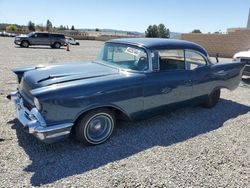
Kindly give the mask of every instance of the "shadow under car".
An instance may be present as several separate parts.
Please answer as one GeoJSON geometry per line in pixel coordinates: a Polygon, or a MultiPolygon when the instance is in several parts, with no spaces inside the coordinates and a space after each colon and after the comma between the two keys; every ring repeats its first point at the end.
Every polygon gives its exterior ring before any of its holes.
{"type": "Polygon", "coordinates": [[[221,127],[223,123],[230,119],[246,113],[250,111],[250,107],[230,100],[221,99],[217,106],[211,109],[204,109],[200,107],[179,109],[171,113],[167,113],[145,120],[133,122],[129,122],[123,121],[119,122],[111,139],[104,144],[92,147],[86,147],[77,142],[72,139],[68,139],[62,142],[51,144],[45,144],[40,142],[32,136],[24,132],[17,119],[9,122],[16,131],[19,144],[27,154],[32,162],[23,170],[26,172],[32,172],[33,174],[30,181],[33,186],[38,186],[54,182],[63,178],[78,174],[81,174],[105,165],[111,162],[120,160],[131,156],[147,149],[157,146],[167,147],[171,145],[217,129],[221,127]]]}

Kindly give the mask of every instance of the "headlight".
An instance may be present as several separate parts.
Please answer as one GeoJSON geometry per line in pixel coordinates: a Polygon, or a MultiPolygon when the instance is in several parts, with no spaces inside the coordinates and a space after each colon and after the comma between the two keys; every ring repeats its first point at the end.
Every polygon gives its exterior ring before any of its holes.
{"type": "Polygon", "coordinates": [[[35,96],[34,100],[34,104],[37,109],[40,110],[42,109],[42,106],[37,98],[35,96]]]}
{"type": "Polygon", "coordinates": [[[16,37],[15,40],[18,41],[21,39],[18,37],[16,37]]]}

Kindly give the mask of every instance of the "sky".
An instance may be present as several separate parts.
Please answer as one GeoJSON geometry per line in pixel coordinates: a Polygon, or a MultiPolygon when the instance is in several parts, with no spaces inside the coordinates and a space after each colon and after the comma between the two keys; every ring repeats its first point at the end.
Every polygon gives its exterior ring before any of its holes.
{"type": "Polygon", "coordinates": [[[190,32],[194,29],[200,29],[203,33],[220,31],[224,32],[227,28],[238,27],[246,27],[248,15],[250,7],[250,0],[209,0],[205,1],[199,0],[0,0],[0,23],[12,23],[26,25],[30,20],[35,23],[45,25],[48,18],[54,26],[67,25],[70,27],[73,25],[77,28],[102,28],[144,32],[149,25],[163,23],[173,32],[178,32],[185,33],[190,32]]]}

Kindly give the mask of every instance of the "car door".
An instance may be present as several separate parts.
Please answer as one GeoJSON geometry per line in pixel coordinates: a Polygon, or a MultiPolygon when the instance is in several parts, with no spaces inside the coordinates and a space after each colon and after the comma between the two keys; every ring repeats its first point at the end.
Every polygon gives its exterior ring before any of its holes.
{"type": "Polygon", "coordinates": [[[186,69],[185,67],[184,50],[164,50],[159,52],[159,70],[151,73],[146,74],[145,84],[144,89],[144,111],[152,113],[164,109],[170,105],[185,101],[190,99],[192,94],[192,71],[186,69]]]}
{"type": "Polygon", "coordinates": [[[46,45],[50,44],[50,38],[48,33],[39,33],[35,34],[35,35],[33,40],[35,45],[46,45]]]}
{"type": "Polygon", "coordinates": [[[35,33],[31,36],[30,36],[29,40],[32,45],[36,45],[40,43],[39,42],[38,33],[35,33]]]}
{"type": "Polygon", "coordinates": [[[211,68],[207,58],[199,52],[198,52],[194,50],[190,50],[186,49],[185,52],[186,69],[192,71],[192,81],[193,87],[192,94],[192,98],[203,96],[204,96],[210,93],[212,90],[214,86],[213,82],[215,81],[211,78],[214,75],[211,75],[211,68]]]}

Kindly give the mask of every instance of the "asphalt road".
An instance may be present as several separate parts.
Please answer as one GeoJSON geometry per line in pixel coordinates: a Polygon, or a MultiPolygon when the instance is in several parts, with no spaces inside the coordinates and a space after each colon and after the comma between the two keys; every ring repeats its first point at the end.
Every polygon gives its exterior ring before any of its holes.
{"type": "Polygon", "coordinates": [[[184,108],[149,119],[135,122],[119,122],[112,138],[104,144],[93,147],[83,146],[70,138],[62,142],[48,145],[40,142],[30,135],[26,134],[17,120],[13,104],[4,97],[17,87],[16,78],[10,69],[31,65],[76,61],[86,61],[94,59],[103,42],[93,41],[80,41],[81,46],[71,46],[69,53],[63,49],[52,49],[45,47],[31,47],[27,49],[16,47],[13,43],[13,38],[0,38],[0,149],[0,187],[30,187],[34,186],[55,187],[137,187],[249,187],[250,181],[250,78],[245,78],[237,89],[233,91],[223,90],[221,98],[217,106],[211,109],[205,109],[200,107],[184,108]]]}

